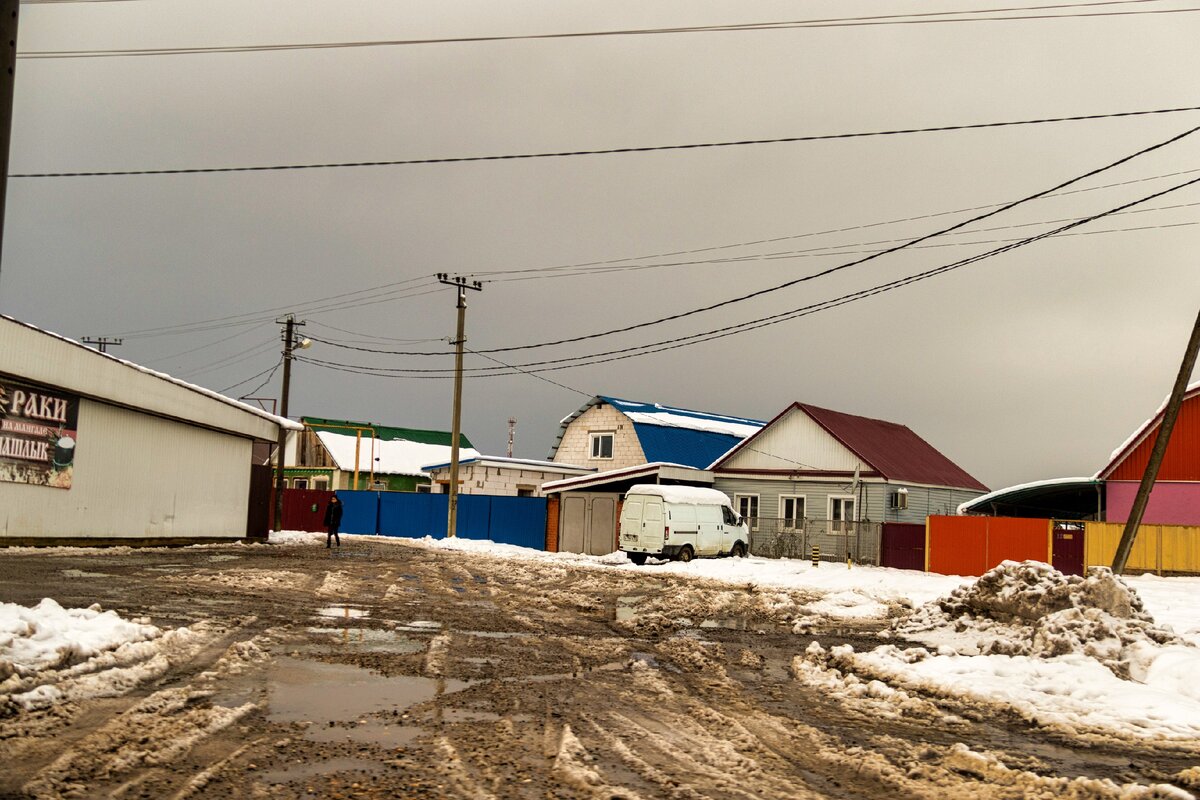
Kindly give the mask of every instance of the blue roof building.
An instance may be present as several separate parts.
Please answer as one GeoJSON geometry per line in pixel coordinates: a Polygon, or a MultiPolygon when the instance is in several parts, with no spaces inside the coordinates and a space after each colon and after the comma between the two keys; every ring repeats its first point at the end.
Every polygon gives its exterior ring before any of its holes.
{"type": "Polygon", "coordinates": [[[552,461],[591,466],[606,471],[651,463],[672,464],[704,470],[764,425],[760,420],[703,412],[605,396],[595,396],[575,412],[562,420],[558,436],[548,456],[552,461]]]}

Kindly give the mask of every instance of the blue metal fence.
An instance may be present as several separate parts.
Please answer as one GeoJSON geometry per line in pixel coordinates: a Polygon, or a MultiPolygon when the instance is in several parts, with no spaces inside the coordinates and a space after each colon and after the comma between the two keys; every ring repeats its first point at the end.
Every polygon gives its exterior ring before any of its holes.
{"type": "MultiPolygon", "coordinates": [[[[365,491],[337,491],[345,507],[342,530],[347,533],[365,533],[410,538],[444,538],[448,511],[448,495],[441,494],[365,491]]],[[[544,498],[474,495],[459,495],[457,535],[469,539],[486,540],[543,550],[548,501],[544,498]]]]}

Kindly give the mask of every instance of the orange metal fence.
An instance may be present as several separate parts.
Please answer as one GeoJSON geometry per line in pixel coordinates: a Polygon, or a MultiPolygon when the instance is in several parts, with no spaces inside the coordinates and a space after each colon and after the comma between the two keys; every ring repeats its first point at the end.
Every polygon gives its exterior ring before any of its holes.
{"type": "Polygon", "coordinates": [[[1006,560],[1020,561],[1035,560],[1052,563],[1053,525],[1052,520],[996,517],[946,516],[929,516],[926,527],[926,570],[946,574],[978,576],[1006,560]]]}

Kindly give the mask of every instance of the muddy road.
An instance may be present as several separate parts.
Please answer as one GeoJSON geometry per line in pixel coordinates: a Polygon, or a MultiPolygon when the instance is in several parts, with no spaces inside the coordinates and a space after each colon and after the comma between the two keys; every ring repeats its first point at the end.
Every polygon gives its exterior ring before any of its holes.
{"type": "Polygon", "coordinates": [[[1196,753],[1129,741],[1079,740],[933,698],[911,698],[898,713],[884,713],[867,685],[860,702],[834,697],[792,665],[813,641],[867,648],[883,643],[880,625],[795,619],[797,607],[815,598],[801,592],[763,590],[594,565],[510,559],[348,537],[339,553],[311,543],[121,551],[0,552],[0,600],[30,605],[51,596],[65,607],[101,606],[166,629],[188,629],[142,664],[125,664],[108,679],[124,693],[99,698],[64,664],[60,700],[35,710],[0,709],[0,797],[177,798],[201,797],[656,798],[854,798],[1170,796],[1129,786],[1169,781],[1196,762],[1196,753]]]}

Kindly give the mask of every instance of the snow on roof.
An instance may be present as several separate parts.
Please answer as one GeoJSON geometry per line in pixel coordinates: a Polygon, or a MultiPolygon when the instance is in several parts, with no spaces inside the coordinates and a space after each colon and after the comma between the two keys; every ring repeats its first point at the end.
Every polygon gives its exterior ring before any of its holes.
{"type": "MultiPolygon", "coordinates": [[[[460,458],[460,465],[470,463],[485,465],[525,467],[550,471],[589,473],[596,472],[595,468],[549,461],[480,455],[472,458],[460,458]]],[[[443,463],[431,464],[422,467],[425,471],[429,471],[449,467],[449,461],[443,463]]]]}
{"type": "Polygon", "coordinates": [[[118,357],[109,353],[97,351],[75,340],[6,315],[0,314],[0,318],[36,331],[45,335],[84,349],[99,357],[106,358],[142,373],[155,377],[206,396],[210,398],[271,421],[289,430],[302,430],[304,426],[300,423],[272,414],[260,408],[242,402],[201,386],[190,383],[170,375],[118,357]]]}
{"type": "MultiPolygon", "coordinates": [[[[1169,392],[1156,411],[1144,422],[1124,441],[1111,453],[1108,463],[1096,473],[1094,477],[1098,478],[1112,469],[1119,458],[1141,441],[1162,417],[1170,400],[1169,392]]],[[[1200,389],[1200,380],[1188,385],[1184,394],[1184,400],[1200,389]]]]}
{"type": "Polygon", "coordinates": [[[725,493],[711,488],[688,486],[652,484],[638,484],[633,486],[626,492],[626,496],[637,494],[661,497],[665,502],[692,505],[721,505],[733,507],[731,501],[725,493]]]}
{"type": "MultiPolygon", "coordinates": [[[[400,440],[380,440],[365,436],[360,439],[354,435],[339,434],[326,431],[317,431],[316,435],[331,455],[340,471],[351,471],[355,470],[355,447],[359,449],[358,470],[383,474],[428,476],[422,465],[446,460],[450,457],[451,446],[445,445],[436,445],[400,440]]],[[[460,448],[460,459],[478,458],[479,453],[472,448],[460,448]]]]}
{"type": "Polygon", "coordinates": [[[600,398],[616,408],[636,423],[650,424],[674,428],[681,428],[735,436],[744,438],[758,431],[764,423],[758,420],[700,412],[666,406],[657,403],[651,404],[608,397],[600,398]]]}
{"type": "Polygon", "coordinates": [[[985,504],[999,497],[1012,493],[1035,488],[1060,485],[1081,485],[1094,484],[1097,480],[1092,477],[1069,477],[1039,480],[998,489],[971,499],[957,506],[957,514],[961,515],[965,514],[967,509],[973,506],[985,504]]]}

